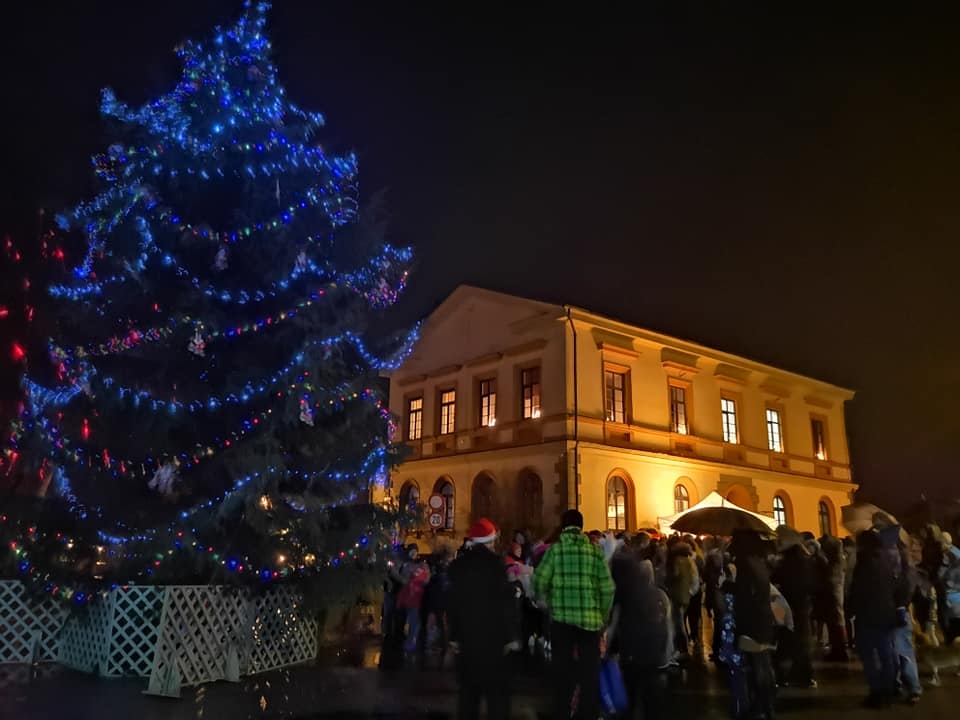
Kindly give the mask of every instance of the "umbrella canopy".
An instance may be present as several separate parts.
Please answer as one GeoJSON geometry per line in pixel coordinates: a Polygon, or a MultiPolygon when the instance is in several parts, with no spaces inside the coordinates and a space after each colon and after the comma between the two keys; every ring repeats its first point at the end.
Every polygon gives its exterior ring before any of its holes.
{"type": "Polygon", "coordinates": [[[683,517],[692,512],[709,507],[723,507],[736,509],[754,516],[762,522],[771,530],[776,530],[777,522],[773,518],[749,511],[731,502],[715,491],[711,491],[703,500],[687,510],[669,517],[660,517],[658,521],[662,533],[667,534],[680,531],[674,528],[674,524],[683,517]]]}
{"type": "Polygon", "coordinates": [[[873,528],[879,518],[883,518],[885,524],[893,525],[898,523],[894,517],[874,504],[864,502],[841,507],[842,524],[852,535],[873,528]]]}
{"type": "Polygon", "coordinates": [[[731,536],[735,531],[742,530],[752,531],[767,535],[772,534],[773,530],[764,519],[754,514],[735,507],[725,506],[720,507],[708,507],[692,510],[686,513],[672,524],[672,530],[676,532],[707,535],[731,536]]]}

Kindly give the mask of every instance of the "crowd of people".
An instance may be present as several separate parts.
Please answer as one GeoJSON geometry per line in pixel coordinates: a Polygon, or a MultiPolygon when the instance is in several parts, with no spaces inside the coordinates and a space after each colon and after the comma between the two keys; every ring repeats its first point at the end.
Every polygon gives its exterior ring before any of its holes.
{"type": "Polygon", "coordinates": [[[774,536],[740,530],[727,537],[585,532],[581,513],[569,509],[552,535],[534,543],[525,531],[504,539],[491,521],[481,518],[470,529],[462,547],[454,553],[441,547],[425,560],[415,542],[399,547],[384,588],[382,666],[457,667],[460,717],[477,718],[483,698],[490,718],[509,717],[512,684],[520,665],[550,682],[555,718],[595,720],[604,714],[600,690],[601,662],[606,658],[617,659],[628,703],[623,715],[653,720],[663,716],[671,674],[698,658],[714,662],[729,685],[732,717],[773,720],[777,687],[817,688],[812,657],[822,650],[825,661],[846,663],[853,649],[861,660],[868,689],[865,705],[881,709],[900,699],[915,705],[922,695],[916,649],[950,646],[960,634],[960,552],[948,534],[931,525],[912,537],[885,515],[875,516],[873,526],[851,538],[821,537],[780,526],[774,536]],[[713,627],[704,633],[704,615],[713,627]]]}

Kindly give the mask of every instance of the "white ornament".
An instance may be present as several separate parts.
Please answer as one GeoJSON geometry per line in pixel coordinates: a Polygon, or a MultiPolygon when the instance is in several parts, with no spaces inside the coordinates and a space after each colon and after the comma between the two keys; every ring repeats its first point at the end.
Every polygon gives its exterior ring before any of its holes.
{"type": "Polygon", "coordinates": [[[199,357],[205,357],[205,346],[206,342],[203,336],[201,327],[197,327],[194,335],[188,343],[188,350],[199,357]]]}
{"type": "Polygon", "coordinates": [[[311,427],[314,427],[314,412],[308,401],[303,398],[300,402],[300,421],[311,427]]]}
{"type": "Polygon", "coordinates": [[[305,250],[301,250],[298,254],[296,258],[295,269],[298,272],[302,272],[307,269],[308,263],[307,255],[305,250]]]}
{"type": "Polygon", "coordinates": [[[226,247],[221,246],[215,255],[214,264],[214,269],[220,272],[228,268],[228,252],[226,247]]]}
{"type": "Polygon", "coordinates": [[[158,492],[164,495],[169,495],[173,493],[174,486],[178,479],[177,466],[173,463],[166,463],[156,470],[151,480],[148,484],[149,488],[158,492]]]}

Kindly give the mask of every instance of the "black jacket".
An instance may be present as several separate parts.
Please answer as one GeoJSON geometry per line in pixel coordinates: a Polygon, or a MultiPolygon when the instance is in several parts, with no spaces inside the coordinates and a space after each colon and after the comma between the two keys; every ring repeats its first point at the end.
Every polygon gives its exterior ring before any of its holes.
{"type": "Polygon", "coordinates": [[[503,661],[505,644],[520,640],[520,620],[515,588],[507,580],[505,564],[498,555],[478,546],[465,551],[450,567],[450,591],[448,597],[448,615],[451,641],[460,645],[460,660],[465,666],[481,670],[495,667],[503,661]]]}

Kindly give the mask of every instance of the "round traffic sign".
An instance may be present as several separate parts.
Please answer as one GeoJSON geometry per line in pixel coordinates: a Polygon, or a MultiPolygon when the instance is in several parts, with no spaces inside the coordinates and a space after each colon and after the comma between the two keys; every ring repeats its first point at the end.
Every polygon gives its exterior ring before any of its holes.
{"type": "Polygon", "coordinates": [[[441,495],[435,494],[429,498],[429,506],[432,510],[437,511],[443,508],[445,503],[444,499],[441,495]]]}
{"type": "Polygon", "coordinates": [[[443,526],[443,515],[439,513],[431,513],[429,516],[428,521],[431,528],[438,529],[443,526]]]}

